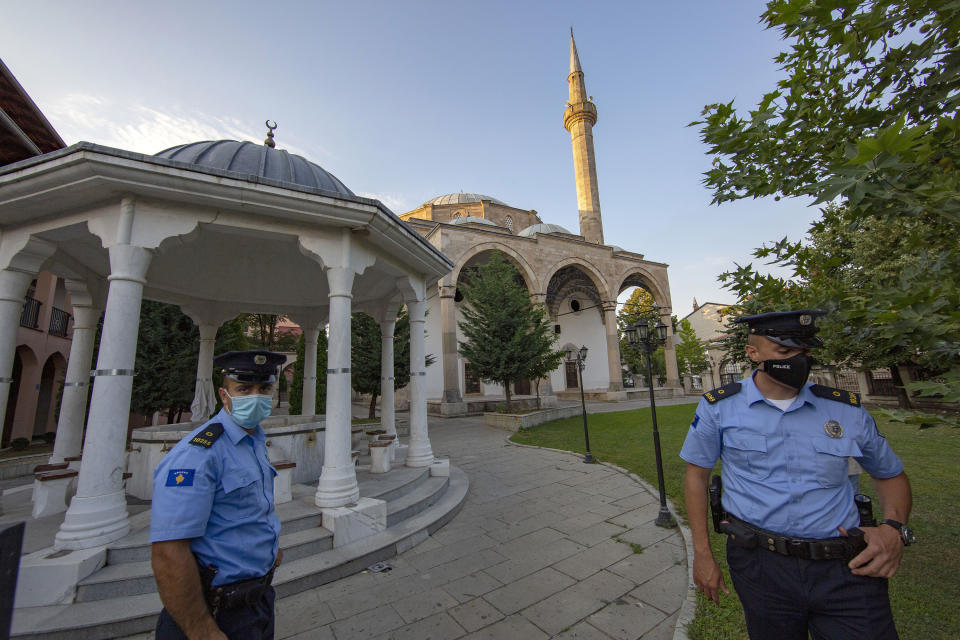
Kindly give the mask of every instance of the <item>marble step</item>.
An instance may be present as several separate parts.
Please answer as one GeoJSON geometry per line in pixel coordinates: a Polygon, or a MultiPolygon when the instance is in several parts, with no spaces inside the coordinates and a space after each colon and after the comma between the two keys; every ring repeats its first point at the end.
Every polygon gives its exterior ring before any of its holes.
{"type": "MultiPolygon", "coordinates": [[[[385,531],[348,545],[285,563],[278,570],[273,583],[280,599],[361,571],[376,562],[386,560],[419,544],[454,517],[466,499],[469,483],[466,475],[458,468],[452,466],[446,491],[429,507],[385,531]]],[[[146,633],[153,629],[161,606],[158,594],[154,592],[72,604],[14,609],[11,637],[41,640],[100,640],[146,633]]]]}
{"type": "MultiPolygon", "coordinates": [[[[76,602],[86,602],[154,592],[156,588],[151,562],[147,560],[138,562],[125,562],[113,565],[108,565],[81,581],[77,586],[76,602]]],[[[280,546],[284,551],[284,562],[293,561],[332,549],[333,545],[333,537],[330,531],[321,527],[315,527],[280,536],[280,546]]]]}
{"type": "Polygon", "coordinates": [[[417,485],[415,489],[387,503],[387,526],[389,527],[409,518],[427,508],[439,499],[448,486],[449,477],[429,477],[417,485]]]}

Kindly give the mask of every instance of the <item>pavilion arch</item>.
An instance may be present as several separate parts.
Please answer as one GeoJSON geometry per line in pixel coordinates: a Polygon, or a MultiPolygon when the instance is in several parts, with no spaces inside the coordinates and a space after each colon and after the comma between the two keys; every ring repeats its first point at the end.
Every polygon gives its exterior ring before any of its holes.
{"type": "Polygon", "coordinates": [[[510,247],[494,242],[488,242],[471,247],[455,260],[456,268],[449,274],[450,282],[454,287],[459,280],[463,268],[467,266],[470,261],[478,255],[486,252],[499,251],[517,268],[526,285],[529,292],[533,294],[543,290],[542,284],[536,276],[534,271],[522,255],[510,247]]]}
{"type": "Polygon", "coordinates": [[[617,296],[628,288],[636,286],[646,290],[653,296],[655,302],[662,307],[671,305],[668,297],[664,295],[663,290],[656,279],[650,274],[641,269],[634,269],[623,278],[617,290],[617,296]]]}

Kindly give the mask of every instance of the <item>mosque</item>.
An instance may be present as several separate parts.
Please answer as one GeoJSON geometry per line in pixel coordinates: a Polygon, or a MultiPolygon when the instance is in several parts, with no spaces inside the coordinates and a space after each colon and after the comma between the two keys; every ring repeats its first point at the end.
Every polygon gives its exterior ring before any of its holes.
{"type": "MultiPolygon", "coordinates": [[[[428,296],[427,353],[438,354],[438,366],[428,367],[426,384],[430,414],[455,415],[481,410],[504,395],[499,385],[484,383],[458,353],[461,296],[457,285],[470,268],[486,262],[493,251],[499,251],[516,267],[533,299],[546,306],[561,349],[588,347],[583,378],[584,393],[595,400],[625,400],[616,316],[616,297],[625,290],[638,285],[651,293],[669,327],[666,347],[667,389],[681,393],[670,319],[671,303],[666,264],[644,260],[644,255],[604,242],[592,129],[597,121],[597,108],[588,95],[575,41],[571,32],[570,48],[569,99],[564,112],[563,125],[571,134],[580,226],[579,234],[542,220],[536,211],[517,208],[490,196],[472,193],[454,193],[436,197],[399,217],[455,263],[452,271],[440,279],[428,296]]],[[[539,385],[540,396],[580,394],[575,362],[565,362],[539,385]]],[[[516,382],[513,394],[520,397],[533,393],[531,380],[516,382]]]]}

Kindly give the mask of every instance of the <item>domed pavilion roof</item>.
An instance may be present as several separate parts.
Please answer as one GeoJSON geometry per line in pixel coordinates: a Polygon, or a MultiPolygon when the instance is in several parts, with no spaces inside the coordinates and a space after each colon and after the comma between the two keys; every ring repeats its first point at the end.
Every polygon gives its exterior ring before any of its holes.
{"type": "Polygon", "coordinates": [[[279,182],[326,191],[353,198],[355,194],[333,175],[318,165],[300,156],[261,144],[231,140],[202,141],[171,147],[154,155],[158,157],[206,168],[255,176],[279,182]]]}
{"type": "Polygon", "coordinates": [[[507,206],[504,202],[486,195],[473,193],[464,193],[453,193],[439,196],[424,203],[424,205],[446,205],[461,204],[476,203],[483,200],[490,201],[496,204],[507,206]]]}
{"type": "Polygon", "coordinates": [[[574,235],[568,230],[560,225],[545,223],[538,223],[530,226],[522,230],[516,235],[523,237],[532,237],[537,234],[564,233],[562,234],[574,235]]]}

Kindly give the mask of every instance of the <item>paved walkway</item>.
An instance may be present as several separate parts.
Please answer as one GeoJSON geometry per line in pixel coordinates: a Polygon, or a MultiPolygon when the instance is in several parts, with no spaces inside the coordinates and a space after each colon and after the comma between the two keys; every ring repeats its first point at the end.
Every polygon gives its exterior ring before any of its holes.
{"type": "Polygon", "coordinates": [[[679,611],[689,591],[685,545],[678,530],[664,530],[653,525],[659,507],[656,497],[633,478],[603,465],[584,465],[578,456],[506,443],[507,432],[484,426],[481,418],[430,419],[430,437],[436,455],[449,458],[470,476],[470,490],[465,505],[455,519],[422,544],[388,562],[394,568],[383,573],[364,572],[277,602],[277,635],[278,639],[344,640],[377,639],[446,640],[455,638],[521,640],[549,638],[669,640],[673,637],[679,611]]]}

